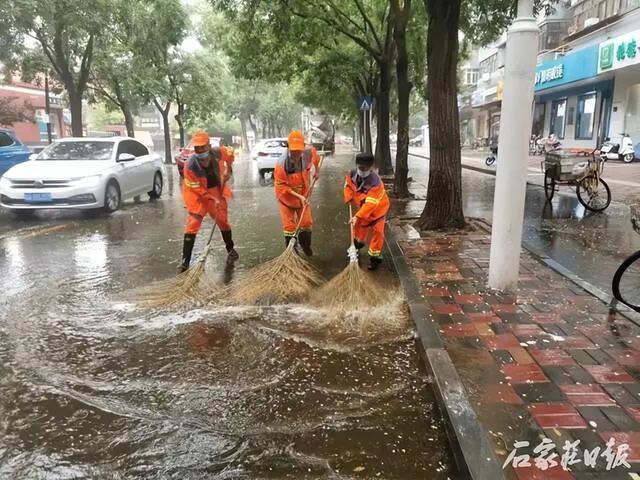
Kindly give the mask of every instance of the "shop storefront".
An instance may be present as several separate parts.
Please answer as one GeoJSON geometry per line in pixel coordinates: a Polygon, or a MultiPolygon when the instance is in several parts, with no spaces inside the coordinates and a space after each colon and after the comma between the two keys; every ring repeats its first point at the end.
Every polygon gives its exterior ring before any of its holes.
{"type": "Polygon", "coordinates": [[[599,49],[598,74],[603,75],[615,75],[615,87],[613,95],[610,128],[607,134],[616,141],[622,133],[629,134],[635,144],[640,143],[640,30],[635,30],[630,32],[617,36],[600,44],[599,49]]]}
{"type": "Polygon", "coordinates": [[[598,78],[598,60],[599,52],[598,45],[593,45],[541,64],[536,68],[535,89],[535,103],[533,112],[532,133],[536,135],[547,136],[553,133],[560,138],[565,148],[577,148],[594,149],[609,130],[614,84],[613,79],[598,78]]]}

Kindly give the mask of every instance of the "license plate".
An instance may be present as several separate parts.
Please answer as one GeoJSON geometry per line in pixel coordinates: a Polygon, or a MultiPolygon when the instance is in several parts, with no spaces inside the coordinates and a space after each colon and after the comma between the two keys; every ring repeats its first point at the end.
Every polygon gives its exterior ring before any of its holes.
{"type": "Polygon", "coordinates": [[[44,203],[51,202],[52,198],[51,193],[24,193],[24,199],[25,203],[44,203]]]}

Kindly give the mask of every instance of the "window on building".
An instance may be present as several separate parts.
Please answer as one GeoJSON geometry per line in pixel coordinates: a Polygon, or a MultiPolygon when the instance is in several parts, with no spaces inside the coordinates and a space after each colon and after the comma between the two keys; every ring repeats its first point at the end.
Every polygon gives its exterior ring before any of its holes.
{"type": "Polygon", "coordinates": [[[497,53],[487,58],[480,63],[480,69],[483,74],[491,74],[497,70],[497,61],[498,57],[497,53]]]}
{"type": "Polygon", "coordinates": [[[553,101],[552,106],[551,117],[550,132],[556,135],[560,139],[564,139],[566,113],[567,99],[562,99],[553,101]]]}
{"type": "Polygon", "coordinates": [[[596,92],[578,96],[575,139],[587,139],[589,140],[593,138],[593,131],[595,114],[596,96],[596,92]]]}
{"type": "Polygon", "coordinates": [[[544,136],[544,124],[546,108],[546,103],[542,102],[535,104],[534,111],[532,129],[532,134],[540,137],[544,136]]]}
{"type": "Polygon", "coordinates": [[[617,14],[620,8],[620,0],[607,0],[607,6],[606,17],[608,17],[617,14]]]}
{"type": "Polygon", "coordinates": [[[469,68],[471,69],[466,69],[465,74],[465,84],[468,85],[476,85],[478,81],[478,70],[473,68],[469,68]]]}

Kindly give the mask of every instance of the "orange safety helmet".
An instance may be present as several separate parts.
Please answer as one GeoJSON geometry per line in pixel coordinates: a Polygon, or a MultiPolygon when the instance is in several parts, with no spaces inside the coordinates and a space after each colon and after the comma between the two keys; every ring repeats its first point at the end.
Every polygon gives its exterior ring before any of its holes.
{"type": "Polygon", "coordinates": [[[302,132],[298,130],[294,130],[289,134],[288,139],[288,146],[289,150],[294,151],[301,151],[305,150],[305,143],[304,136],[302,132]]]}
{"type": "Polygon", "coordinates": [[[210,144],[210,139],[209,135],[205,132],[197,132],[192,135],[192,139],[191,139],[193,147],[200,146],[206,146],[210,144]]]}

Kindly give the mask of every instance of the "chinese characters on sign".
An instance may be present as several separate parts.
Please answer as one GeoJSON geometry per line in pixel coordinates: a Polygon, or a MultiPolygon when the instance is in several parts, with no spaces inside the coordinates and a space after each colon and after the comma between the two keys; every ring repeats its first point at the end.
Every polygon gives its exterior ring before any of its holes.
{"type": "Polygon", "coordinates": [[[609,471],[621,466],[631,468],[627,460],[629,453],[629,445],[625,444],[615,445],[615,440],[610,438],[603,449],[599,447],[584,450],[581,456],[579,449],[580,439],[573,442],[566,440],[562,448],[563,452],[561,458],[555,451],[556,445],[550,438],[543,438],[540,443],[533,450],[534,458],[532,464],[531,457],[528,453],[521,453],[517,451],[531,446],[529,441],[515,441],[513,450],[509,454],[503,465],[503,469],[510,465],[515,469],[533,466],[538,469],[543,471],[559,466],[565,471],[570,470],[572,465],[581,463],[590,468],[595,469],[599,459],[602,459],[603,466],[609,471]]]}
{"type": "Polygon", "coordinates": [[[552,67],[536,72],[535,79],[535,85],[543,84],[544,83],[563,78],[564,76],[564,64],[559,64],[552,67]]]}
{"type": "Polygon", "coordinates": [[[600,44],[598,69],[600,73],[604,71],[613,70],[635,64],[640,63],[640,30],[637,30],[612,39],[612,40],[600,44]]]}

